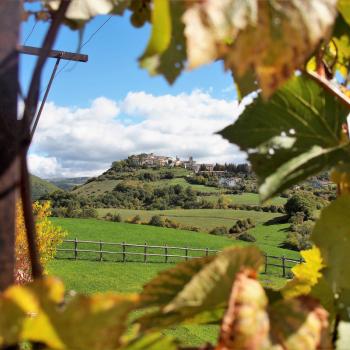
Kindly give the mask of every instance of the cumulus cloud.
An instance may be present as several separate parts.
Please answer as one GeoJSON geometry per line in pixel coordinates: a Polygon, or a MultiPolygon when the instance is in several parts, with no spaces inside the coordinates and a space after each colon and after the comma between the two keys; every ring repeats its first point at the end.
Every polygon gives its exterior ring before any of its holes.
{"type": "Polygon", "coordinates": [[[30,167],[33,173],[43,177],[96,175],[109,167],[112,161],[124,158],[131,154],[146,152],[152,152],[162,155],[177,155],[183,158],[192,156],[199,161],[206,162],[235,162],[244,160],[244,155],[214,132],[232,123],[243,110],[244,105],[237,102],[214,98],[207,92],[196,90],[189,94],[167,95],[157,96],[144,92],[129,92],[122,101],[115,101],[102,97],[95,99],[88,108],[69,107],[59,106],[52,102],[46,104],[31,150],[30,167]]]}

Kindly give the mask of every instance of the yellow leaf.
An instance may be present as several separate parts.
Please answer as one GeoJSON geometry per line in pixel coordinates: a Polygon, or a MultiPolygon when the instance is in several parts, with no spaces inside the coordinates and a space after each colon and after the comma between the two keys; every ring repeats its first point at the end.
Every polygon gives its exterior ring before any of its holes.
{"type": "Polygon", "coordinates": [[[305,262],[297,265],[292,268],[294,276],[293,280],[287,283],[287,285],[283,288],[282,293],[286,298],[291,298],[296,297],[302,295],[306,295],[310,293],[312,287],[316,285],[318,281],[322,276],[321,271],[324,266],[320,251],[315,245],[312,249],[303,251],[302,250],[301,255],[305,262]]]}
{"type": "Polygon", "coordinates": [[[0,346],[11,345],[24,341],[40,342],[53,349],[66,350],[101,350],[117,349],[121,342],[121,337],[125,330],[127,325],[126,321],[129,313],[139,302],[138,296],[119,295],[110,293],[91,295],[75,295],[64,301],[64,291],[63,284],[57,279],[50,277],[24,285],[11,287],[0,295],[0,346]]]}
{"type": "Polygon", "coordinates": [[[151,36],[146,49],[144,53],[140,59],[140,65],[143,67],[151,64],[152,66],[154,65],[153,61],[159,59],[158,55],[166,50],[170,44],[172,27],[171,29],[171,22],[169,0],[154,0],[153,5],[153,9],[151,17],[152,23],[152,31],[151,36]]]}

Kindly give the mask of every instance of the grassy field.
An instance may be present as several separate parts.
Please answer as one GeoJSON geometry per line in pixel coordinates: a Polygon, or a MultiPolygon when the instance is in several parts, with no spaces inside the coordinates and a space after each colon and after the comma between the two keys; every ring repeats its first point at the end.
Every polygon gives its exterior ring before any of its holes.
{"type": "Polygon", "coordinates": [[[195,226],[199,228],[203,231],[209,231],[215,227],[222,226],[229,228],[239,219],[251,218],[256,224],[264,223],[281,215],[275,213],[251,211],[226,209],[190,209],[152,210],[135,210],[108,208],[98,209],[99,216],[102,218],[109,212],[115,214],[120,214],[123,220],[132,219],[135,215],[139,215],[143,221],[148,222],[153,215],[159,215],[170,219],[184,225],[195,226]]]}
{"type": "MultiPolygon", "coordinates": [[[[133,262],[119,263],[110,261],[98,262],[90,259],[98,259],[98,254],[87,256],[95,253],[79,253],[79,260],[70,260],[58,259],[51,261],[48,267],[48,272],[62,278],[67,288],[84,293],[90,293],[108,291],[113,291],[121,293],[128,293],[139,292],[144,284],[162,270],[174,266],[174,264],[154,262],[133,262]]],[[[215,236],[207,234],[188,231],[122,223],[116,223],[93,219],[70,219],[52,218],[53,222],[68,231],[68,238],[77,238],[81,240],[88,240],[116,242],[145,243],[159,245],[169,244],[167,245],[222,249],[228,246],[238,244],[248,244],[225,237],[215,236]]],[[[275,215],[261,212],[257,213],[265,216],[260,218],[260,226],[250,231],[257,239],[257,245],[267,253],[280,256],[297,257],[298,253],[278,248],[278,244],[284,239],[286,224],[264,226],[263,220],[275,215]]],[[[197,346],[206,342],[213,342],[217,338],[217,326],[183,326],[166,331],[182,341],[183,345],[197,346]]],[[[261,274],[260,278],[263,284],[275,288],[282,286],[287,281],[274,275],[261,274]]],[[[214,210],[213,217],[223,215],[214,210]]],[[[92,247],[79,244],[81,249],[92,247]]],[[[204,212],[199,212],[201,218],[204,212]]]]}
{"type": "MultiPolygon", "coordinates": [[[[224,194],[223,197],[224,197],[230,202],[228,203],[239,204],[254,205],[258,205],[262,204],[260,202],[259,195],[255,193],[243,193],[241,194],[224,194]]],[[[286,198],[279,197],[275,197],[265,203],[264,205],[284,205],[286,201],[286,198]]],[[[213,202],[217,202],[219,196],[215,195],[211,195],[209,196],[204,196],[203,198],[209,201],[213,202]]]]}
{"type": "MultiPolygon", "coordinates": [[[[109,222],[95,219],[72,219],[52,218],[53,222],[62,227],[68,231],[68,238],[72,239],[111,242],[123,242],[135,244],[142,244],[147,243],[147,245],[168,246],[221,250],[225,247],[233,245],[244,245],[249,243],[240,241],[227,237],[211,235],[206,233],[164,228],[145,225],[109,222]]],[[[267,225],[265,221],[249,231],[257,238],[256,245],[268,255],[285,256],[291,258],[299,258],[299,253],[285,249],[279,247],[279,244],[285,239],[287,224],[281,224],[267,225]]],[[[163,248],[149,248],[148,253],[155,253],[164,252],[163,248]]],[[[155,263],[165,261],[160,257],[152,257],[147,261],[155,263]]],[[[169,254],[184,255],[182,251],[169,248],[169,254]]],[[[79,247],[99,250],[99,247],[84,246],[84,243],[79,247]]],[[[193,256],[204,255],[204,252],[192,252],[193,256]]],[[[131,248],[127,251],[134,251],[139,252],[141,248],[131,248]]],[[[120,251],[120,247],[115,247],[115,250],[110,246],[109,250],[115,251],[120,251]]],[[[181,259],[173,258],[173,260],[169,258],[168,262],[183,260],[181,259]]],[[[72,243],[64,243],[70,247],[72,249],[72,243]]],[[[92,257],[97,259],[98,252],[92,257]]],[[[85,257],[84,253],[80,253],[80,257],[85,257]]],[[[139,256],[139,261],[143,261],[143,257],[139,256]]],[[[134,256],[132,261],[138,260],[134,256]]],[[[114,254],[111,258],[115,258],[114,254]]]]}

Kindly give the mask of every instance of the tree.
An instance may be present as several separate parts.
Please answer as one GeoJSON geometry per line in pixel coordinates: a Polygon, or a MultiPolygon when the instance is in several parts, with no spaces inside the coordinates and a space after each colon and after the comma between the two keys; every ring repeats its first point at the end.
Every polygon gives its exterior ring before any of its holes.
{"type": "MultiPolygon", "coordinates": [[[[63,240],[67,233],[59,227],[54,225],[49,219],[50,213],[50,202],[45,202],[41,204],[38,202],[33,203],[33,211],[36,218],[37,243],[40,256],[40,262],[45,267],[50,260],[54,257],[57,247],[63,240]]],[[[18,202],[16,206],[17,210],[16,227],[16,243],[15,248],[16,256],[15,275],[17,283],[24,283],[31,280],[31,268],[28,248],[28,244],[26,238],[26,233],[21,203],[18,202]]]]}
{"type": "Polygon", "coordinates": [[[313,217],[314,213],[316,209],[316,202],[314,198],[307,194],[302,192],[299,192],[290,197],[287,201],[284,206],[285,210],[289,217],[291,217],[297,214],[298,213],[303,213],[304,217],[304,220],[307,220],[313,217]]]}

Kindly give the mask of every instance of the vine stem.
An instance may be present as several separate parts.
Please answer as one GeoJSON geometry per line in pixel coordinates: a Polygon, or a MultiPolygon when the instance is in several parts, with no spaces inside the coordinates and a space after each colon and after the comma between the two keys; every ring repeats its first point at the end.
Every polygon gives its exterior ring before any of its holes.
{"type": "Polygon", "coordinates": [[[306,71],[304,71],[304,73],[319,84],[326,90],[339,99],[341,103],[350,109],[350,99],[344,94],[341,91],[338,87],[325,78],[314,72],[306,71]]]}
{"type": "Polygon", "coordinates": [[[39,99],[39,94],[40,82],[43,68],[49,53],[56,39],[60,25],[64,18],[67,9],[71,0],[62,0],[57,11],[53,14],[51,23],[48,31],[45,37],[40,54],[33,72],[27,97],[25,101],[25,105],[22,121],[22,145],[20,153],[21,195],[24,221],[25,225],[32,273],[34,279],[43,277],[43,269],[41,265],[39,252],[37,247],[35,222],[32,209],[30,180],[27,162],[27,155],[31,140],[30,133],[30,126],[36,111],[39,99]]]}

